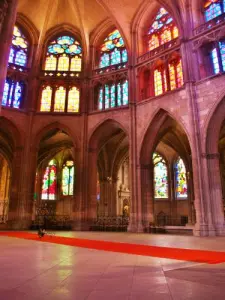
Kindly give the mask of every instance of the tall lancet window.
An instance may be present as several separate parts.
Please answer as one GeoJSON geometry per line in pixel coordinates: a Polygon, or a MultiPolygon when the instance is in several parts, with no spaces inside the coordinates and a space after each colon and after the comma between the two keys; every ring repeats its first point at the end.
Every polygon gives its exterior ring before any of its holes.
{"type": "Polygon", "coordinates": [[[176,186],[176,198],[187,198],[188,194],[187,193],[187,181],[186,170],[185,165],[182,159],[180,158],[179,158],[176,163],[175,166],[176,186]]]}
{"type": "Polygon", "coordinates": [[[161,157],[158,153],[154,153],[153,155],[154,173],[154,195],[155,199],[166,198],[168,198],[168,172],[166,163],[162,156],[161,157]]]}
{"type": "Polygon", "coordinates": [[[43,178],[42,191],[41,199],[44,200],[56,200],[57,188],[57,175],[56,170],[57,172],[56,162],[55,160],[51,160],[45,170],[43,178]]]}
{"type": "Polygon", "coordinates": [[[148,31],[147,38],[147,47],[148,51],[150,51],[174,39],[178,37],[179,35],[178,29],[169,13],[163,8],[160,8],[151,26],[148,31]]]}
{"type": "Polygon", "coordinates": [[[14,26],[12,42],[10,50],[9,60],[8,60],[10,68],[12,67],[12,70],[17,70],[19,73],[14,76],[13,72],[10,77],[7,76],[4,87],[2,102],[2,105],[8,107],[17,108],[15,109],[21,108],[25,92],[25,85],[23,79],[20,80],[20,72],[22,72],[27,65],[28,57],[29,42],[19,26],[16,25],[14,26]]]}
{"type": "Polygon", "coordinates": [[[115,65],[126,63],[128,59],[127,52],[124,42],[123,38],[121,36],[120,32],[116,29],[107,36],[101,46],[100,51],[100,57],[99,68],[103,68],[115,65]]]}
{"type": "Polygon", "coordinates": [[[74,167],[74,162],[72,161],[68,161],[64,164],[62,172],[62,191],[64,196],[66,196],[70,195],[70,196],[74,194],[74,174],[75,176],[74,167]]]}

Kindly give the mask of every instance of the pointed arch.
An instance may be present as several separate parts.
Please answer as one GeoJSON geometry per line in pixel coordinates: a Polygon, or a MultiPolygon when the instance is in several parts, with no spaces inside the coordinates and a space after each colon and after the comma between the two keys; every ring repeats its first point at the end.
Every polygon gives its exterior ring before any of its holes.
{"type": "Polygon", "coordinates": [[[71,139],[76,150],[78,150],[80,147],[80,141],[78,137],[74,131],[70,131],[72,130],[67,126],[64,124],[60,122],[55,122],[47,125],[40,129],[39,130],[36,134],[33,135],[34,137],[32,141],[32,146],[37,149],[38,149],[40,143],[42,138],[51,131],[56,129],[64,131],[71,139]]]}
{"type": "Polygon", "coordinates": [[[152,1],[150,4],[148,0],[146,0],[141,3],[137,12],[133,19],[131,26],[133,34],[134,33],[136,33],[136,46],[138,54],[139,55],[140,55],[146,52],[144,37],[150,26],[158,11],[160,7],[162,7],[167,10],[170,15],[173,19],[178,29],[179,33],[179,37],[182,38],[184,34],[184,30],[182,21],[182,17],[179,11],[179,7],[170,5],[167,1],[152,1]]]}
{"type": "MultiPolygon", "coordinates": [[[[185,125],[182,120],[174,116],[163,108],[158,108],[153,115],[152,119],[149,124],[149,125],[146,129],[144,134],[141,140],[141,145],[139,155],[139,160],[141,165],[148,165],[151,160],[151,156],[157,144],[161,137],[165,135],[166,132],[174,126],[173,122],[174,122],[179,125],[179,127],[178,131],[181,133],[185,133],[186,138],[186,142],[183,151],[186,152],[188,147],[192,145],[190,141],[191,141],[187,130],[186,129],[185,125]],[[168,119],[168,127],[164,126],[164,124],[168,119]],[[171,125],[170,127],[170,123],[171,121],[171,125]]],[[[177,138],[179,139],[178,135],[177,138]]]]}
{"type": "Polygon", "coordinates": [[[89,135],[89,139],[88,144],[91,149],[96,149],[98,148],[100,144],[99,141],[103,141],[103,139],[105,139],[111,136],[111,132],[107,129],[110,127],[114,130],[118,130],[119,129],[123,131],[127,136],[129,136],[128,131],[128,129],[124,127],[121,123],[116,120],[109,118],[102,121],[96,125],[90,133],[89,135]]]}

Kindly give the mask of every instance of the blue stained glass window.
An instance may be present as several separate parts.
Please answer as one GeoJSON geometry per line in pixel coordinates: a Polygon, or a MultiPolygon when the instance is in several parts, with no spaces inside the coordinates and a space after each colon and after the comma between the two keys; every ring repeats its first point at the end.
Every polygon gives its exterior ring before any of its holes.
{"type": "Polygon", "coordinates": [[[14,55],[15,55],[14,52],[15,52],[13,48],[11,46],[9,58],[9,63],[13,63],[14,55]]]}
{"type": "Polygon", "coordinates": [[[109,91],[109,86],[107,85],[105,85],[105,109],[108,109],[109,107],[109,96],[110,98],[109,91]]]}
{"type": "Polygon", "coordinates": [[[207,22],[217,17],[223,13],[224,11],[225,13],[225,1],[222,2],[221,0],[207,0],[205,3],[204,7],[205,11],[205,18],[207,22]]]}
{"type": "Polygon", "coordinates": [[[15,64],[23,66],[25,66],[27,61],[27,57],[25,53],[22,51],[18,51],[16,54],[15,60],[15,64]]]}
{"type": "Polygon", "coordinates": [[[214,69],[214,73],[217,74],[220,72],[219,62],[218,57],[217,50],[218,49],[214,48],[211,53],[212,60],[214,69]]]}
{"type": "Polygon", "coordinates": [[[112,86],[111,84],[110,92],[111,96],[110,94],[111,98],[111,107],[115,107],[116,102],[115,104],[115,97],[116,99],[115,94],[115,84],[113,84],[112,86]]]}
{"type": "Polygon", "coordinates": [[[109,54],[104,53],[101,57],[100,67],[103,68],[109,66],[110,62],[109,54]]]}
{"type": "Polygon", "coordinates": [[[108,35],[105,39],[103,44],[101,46],[101,53],[99,65],[100,68],[108,67],[108,66],[120,64],[121,62],[126,63],[128,58],[123,39],[120,34],[119,30],[114,30],[113,32],[108,35]]]}
{"type": "Polygon", "coordinates": [[[67,161],[65,165],[63,166],[62,177],[62,191],[64,196],[73,195],[74,191],[73,192],[74,178],[74,165],[73,161],[67,161]]]}
{"type": "Polygon", "coordinates": [[[117,107],[124,105],[128,105],[129,101],[128,81],[126,79],[125,81],[121,81],[116,83],[109,84],[105,84],[104,87],[102,87],[98,88],[98,108],[99,110],[112,108],[117,107]]]}
{"type": "Polygon", "coordinates": [[[219,44],[221,59],[222,63],[223,71],[225,71],[225,42],[223,41],[224,42],[219,42],[219,44]]]}
{"type": "Polygon", "coordinates": [[[128,59],[127,50],[123,50],[122,53],[122,62],[127,62],[128,59]]]}
{"type": "Polygon", "coordinates": [[[122,92],[121,85],[122,84],[118,83],[117,88],[117,105],[120,106],[122,105],[122,95],[121,90],[122,92]]]}
{"type": "Polygon", "coordinates": [[[13,107],[15,108],[19,108],[21,102],[22,94],[22,84],[17,82],[16,83],[14,95],[13,107]]]}
{"type": "Polygon", "coordinates": [[[111,55],[111,64],[113,65],[121,63],[121,56],[120,51],[119,51],[116,49],[114,49],[111,55]]]}
{"type": "Polygon", "coordinates": [[[99,90],[98,101],[98,109],[101,110],[103,109],[103,89],[102,86],[99,90]]]}
{"type": "Polygon", "coordinates": [[[123,105],[127,105],[128,103],[128,81],[126,80],[123,84],[123,105]]]}
{"type": "Polygon", "coordinates": [[[28,49],[28,42],[26,38],[18,26],[14,26],[13,36],[11,48],[9,58],[9,63],[11,63],[15,64],[19,66],[25,67],[27,65],[28,49]]]}
{"type": "Polygon", "coordinates": [[[7,103],[9,92],[10,85],[6,79],[4,87],[2,102],[2,105],[5,106],[7,105],[7,103]]]}
{"type": "Polygon", "coordinates": [[[81,70],[82,65],[81,61],[82,57],[82,48],[79,42],[74,38],[70,36],[65,35],[57,38],[51,41],[50,45],[48,47],[46,59],[45,64],[45,70],[54,71],[58,70],[63,71],[75,71],[80,72],[81,70]]]}
{"type": "Polygon", "coordinates": [[[23,82],[16,82],[10,79],[6,79],[4,89],[2,103],[3,106],[11,107],[16,108],[20,108],[23,94],[24,89],[24,85],[23,82]]]}

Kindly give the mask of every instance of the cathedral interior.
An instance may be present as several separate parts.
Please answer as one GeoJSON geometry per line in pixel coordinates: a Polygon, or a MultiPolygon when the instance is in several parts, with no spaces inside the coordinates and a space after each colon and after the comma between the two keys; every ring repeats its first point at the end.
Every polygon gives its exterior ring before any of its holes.
{"type": "Polygon", "coordinates": [[[200,300],[225,299],[225,60],[225,0],[0,0],[0,267],[0,300],[200,300]]]}
{"type": "Polygon", "coordinates": [[[0,64],[1,68],[0,87],[1,110],[0,115],[0,229],[34,229],[41,224],[53,229],[149,232],[151,228],[187,232],[197,236],[216,236],[225,235],[224,215],[225,199],[225,94],[224,83],[225,61],[225,1],[217,0],[120,1],[90,0],[83,1],[67,0],[3,0],[0,4],[0,41],[1,49],[0,64]]]}

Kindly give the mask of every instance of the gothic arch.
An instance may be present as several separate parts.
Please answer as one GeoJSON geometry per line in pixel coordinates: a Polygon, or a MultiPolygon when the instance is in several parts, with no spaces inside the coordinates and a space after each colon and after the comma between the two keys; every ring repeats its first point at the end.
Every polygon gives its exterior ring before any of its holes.
{"type": "Polygon", "coordinates": [[[101,139],[104,135],[104,139],[110,137],[111,133],[106,131],[111,127],[116,127],[120,129],[128,136],[128,131],[122,124],[115,120],[109,118],[97,124],[90,133],[89,135],[89,139],[88,144],[90,149],[97,149],[99,145],[100,137],[101,139]]]}
{"type": "Polygon", "coordinates": [[[76,134],[70,130],[67,126],[59,122],[53,122],[55,123],[51,123],[41,129],[35,134],[32,142],[32,146],[38,149],[38,147],[42,138],[50,131],[56,129],[62,130],[66,132],[68,134],[72,141],[75,148],[78,149],[80,148],[80,141],[76,134]]]}
{"type": "Polygon", "coordinates": [[[164,7],[173,18],[178,28],[179,32],[179,36],[181,39],[184,34],[184,30],[182,22],[182,17],[180,13],[178,8],[174,5],[170,5],[167,1],[161,0],[156,0],[151,2],[150,4],[148,0],[147,1],[143,1],[143,2],[139,7],[139,8],[134,17],[131,26],[131,31],[136,34],[136,38],[137,54],[139,55],[144,53],[144,44],[143,37],[146,32],[147,28],[151,25],[150,22],[155,16],[160,6],[164,7]]]}
{"type": "Polygon", "coordinates": [[[79,41],[82,48],[83,53],[82,64],[83,62],[87,56],[87,50],[86,43],[83,41],[81,33],[79,29],[73,25],[72,25],[68,23],[63,23],[65,24],[60,24],[56,26],[55,26],[47,31],[45,37],[43,45],[42,56],[42,60],[41,58],[42,63],[42,67],[44,63],[44,60],[47,50],[48,45],[50,41],[56,37],[61,34],[69,34],[75,37],[79,41]]]}
{"type": "Polygon", "coordinates": [[[0,117],[0,131],[2,131],[6,133],[14,149],[22,147],[23,143],[22,138],[22,133],[14,123],[10,120],[4,117],[0,117]]]}
{"type": "Polygon", "coordinates": [[[26,32],[31,43],[31,45],[36,45],[38,44],[39,32],[31,20],[23,14],[22,13],[18,13],[17,16],[16,23],[18,23],[25,31],[26,32]]]}
{"type": "Polygon", "coordinates": [[[160,136],[163,136],[166,131],[166,127],[161,133],[159,137],[159,131],[161,127],[162,127],[167,118],[171,118],[170,119],[175,121],[176,123],[180,125],[180,129],[183,130],[186,135],[188,143],[189,143],[190,147],[191,147],[190,139],[188,135],[188,133],[181,119],[176,117],[172,115],[167,111],[161,108],[157,109],[153,116],[151,121],[148,123],[150,124],[145,131],[144,135],[142,136],[141,143],[140,141],[141,146],[139,154],[139,159],[140,164],[149,164],[149,161],[151,161],[151,156],[155,146],[157,142],[157,138],[160,138],[160,136]]]}

